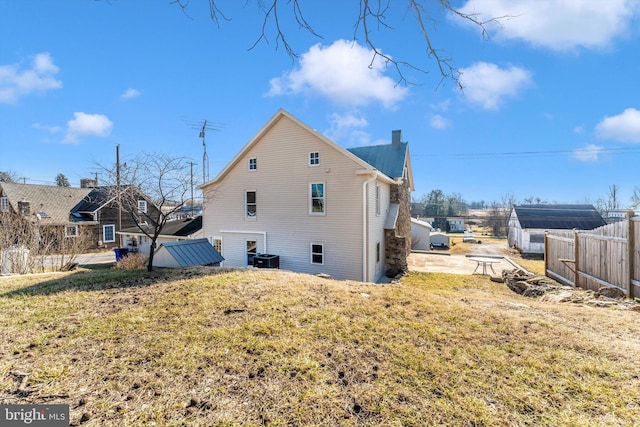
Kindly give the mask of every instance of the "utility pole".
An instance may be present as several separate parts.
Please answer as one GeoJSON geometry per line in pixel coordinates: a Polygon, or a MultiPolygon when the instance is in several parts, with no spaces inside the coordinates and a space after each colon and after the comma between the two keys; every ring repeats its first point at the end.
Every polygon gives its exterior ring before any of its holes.
{"type": "Polygon", "coordinates": [[[118,231],[121,231],[122,227],[122,219],[121,196],[121,187],[120,164],[120,155],[119,150],[120,146],[119,143],[116,147],[116,175],[117,195],[118,213],[117,217],[118,225],[118,231]]]}
{"type": "Polygon", "coordinates": [[[194,215],[194,193],[193,174],[193,168],[194,162],[189,162],[190,164],[190,172],[191,182],[190,180],[191,188],[191,216],[193,219],[194,215]]]}

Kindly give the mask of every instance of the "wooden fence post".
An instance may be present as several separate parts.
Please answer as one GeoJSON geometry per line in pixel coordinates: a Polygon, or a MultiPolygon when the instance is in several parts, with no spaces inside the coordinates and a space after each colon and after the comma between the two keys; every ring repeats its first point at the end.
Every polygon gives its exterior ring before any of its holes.
{"type": "Polygon", "coordinates": [[[574,287],[580,287],[580,278],[579,271],[580,267],[579,258],[580,253],[579,250],[579,240],[578,231],[574,228],[574,258],[575,262],[574,281],[574,287]]]}

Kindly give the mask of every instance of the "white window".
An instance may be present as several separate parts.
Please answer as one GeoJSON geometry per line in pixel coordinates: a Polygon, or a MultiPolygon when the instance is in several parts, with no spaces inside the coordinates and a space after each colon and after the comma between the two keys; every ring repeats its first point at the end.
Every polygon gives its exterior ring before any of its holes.
{"type": "Polygon", "coordinates": [[[147,202],[144,200],[138,200],[138,213],[142,213],[146,214],[147,212],[147,202]]]}
{"type": "Polygon", "coordinates": [[[250,158],[248,162],[248,169],[251,171],[257,170],[257,159],[255,158],[250,158]]]}
{"type": "Polygon", "coordinates": [[[8,197],[0,197],[0,212],[8,212],[9,210],[9,204],[8,197]]]}
{"type": "Polygon", "coordinates": [[[324,215],[326,210],[325,209],[325,183],[310,183],[310,193],[309,210],[310,214],[317,215],[324,215]]]}
{"type": "Polygon", "coordinates": [[[212,244],[215,250],[222,254],[222,240],[219,238],[214,238],[212,244]]]}
{"type": "Polygon", "coordinates": [[[245,217],[248,219],[255,219],[257,215],[257,204],[256,191],[245,191],[245,217]]]}
{"type": "Polygon", "coordinates": [[[105,243],[110,242],[115,242],[115,225],[104,225],[103,228],[103,240],[105,243]]]}
{"type": "Polygon", "coordinates": [[[375,190],[375,201],[376,215],[380,216],[380,185],[376,185],[375,190]]]}
{"type": "Polygon", "coordinates": [[[319,157],[319,152],[311,152],[309,156],[309,166],[317,166],[320,164],[319,157]]]}
{"type": "Polygon", "coordinates": [[[323,265],[324,263],[324,244],[312,243],[311,246],[311,254],[310,261],[312,264],[316,264],[323,265]]]}
{"type": "Polygon", "coordinates": [[[66,226],[65,227],[65,237],[77,237],[78,235],[78,226],[76,225],[68,225],[66,226]]]}

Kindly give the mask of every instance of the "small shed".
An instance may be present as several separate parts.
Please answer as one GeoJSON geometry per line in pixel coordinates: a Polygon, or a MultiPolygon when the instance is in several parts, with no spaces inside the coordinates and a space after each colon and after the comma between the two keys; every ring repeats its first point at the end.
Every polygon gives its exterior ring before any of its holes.
{"type": "Polygon", "coordinates": [[[508,245],[517,249],[522,253],[529,254],[544,254],[544,235],[546,231],[559,230],[590,230],[607,224],[593,205],[587,204],[529,204],[527,205],[514,205],[510,215],[508,235],[508,245]]]}
{"type": "Polygon", "coordinates": [[[450,247],[450,240],[449,236],[443,233],[437,232],[435,233],[431,233],[430,238],[430,246],[435,247],[450,247]]]}
{"type": "Polygon", "coordinates": [[[433,228],[430,223],[415,218],[411,218],[411,230],[412,246],[412,250],[430,250],[430,233],[433,228]]]}
{"type": "Polygon", "coordinates": [[[155,251],[153,265],[155,267],[176,268],[203,265],[209,265],[218,266],[224,259],[220,253],[216,250],[206,238],[162,243],[159,248],[155,251]]]}

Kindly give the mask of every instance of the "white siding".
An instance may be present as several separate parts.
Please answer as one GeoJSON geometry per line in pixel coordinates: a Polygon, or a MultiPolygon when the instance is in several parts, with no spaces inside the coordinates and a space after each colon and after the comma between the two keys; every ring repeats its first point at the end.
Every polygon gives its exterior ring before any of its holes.
{"type": "MultiPolygon", "coordinates": [[[[362,279],[362,240],[363,236],[362,213],[362,184],[366,177],[355,175],[362,166],[284,116],[255,144],[250,148],[221,181],[205,188],[204,219],[204,236],[223,236],[224,266],[244,266],[246,250],[243,234],[225,232],[236,231],[266,233],[266,252],[280,256],[280,268],[309,273],[326,273],[338,279],[362,279]],[[325,182],[326,215],[309,215],[309,184],[325,182]],[[246,190],[256,190],[257,214],[255,219],[245,219],[244,195],[246,190]],[[324,265],[310,264],[310,246],[311,242],[324,244],[324,265]],[[319,152],[320,166],[309,166],[309,152],[319,152]],[[257,158],[257,170],[248,172],[248,158],[257,158]]],[[[373,248],[375,258],[375,241],[373,248]]]]}
{"type": "Polygon", "coordinates": [[[377,181],[373,181],[367,185],[367,201],[368,199],[367,214],[368,225],[367,229],[368,237],[367,254],[368,264],[366,281],[377,282],[385,271],[385,232],[384,228],[385,222],[389,213],[390,193],[390,184],[377,181]],[[376,185],[380,186],[380,214],[378,215],[376,211],[376,185]],[[380,261],[376,260],[377,243],[380,243],[380,261]]]}

